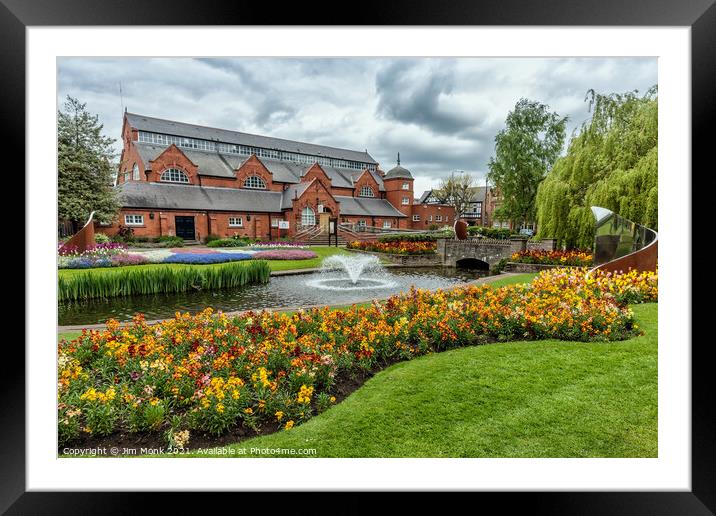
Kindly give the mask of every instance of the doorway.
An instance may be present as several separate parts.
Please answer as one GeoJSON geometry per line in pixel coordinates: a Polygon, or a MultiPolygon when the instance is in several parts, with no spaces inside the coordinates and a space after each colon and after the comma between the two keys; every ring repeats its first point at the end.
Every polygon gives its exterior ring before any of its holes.
{"type": "Polygon", "coordinates": [[[195,221],[193,216],[175,216],[175,224],[176,236],[181,238],[185,240],[195,240],[195,221]]]}

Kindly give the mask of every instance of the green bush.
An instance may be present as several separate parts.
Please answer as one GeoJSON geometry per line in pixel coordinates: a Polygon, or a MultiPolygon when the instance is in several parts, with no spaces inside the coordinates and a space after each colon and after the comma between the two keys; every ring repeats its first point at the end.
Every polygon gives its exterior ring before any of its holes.
{"type": "Polygon", "coordinates": [[[213,241],[221,239],[221,237],[217,235],[213,234],[211,234],[207,236],[205,240],[205,243],[208,244],[213,241]]]}
{"type": "Polygon", "coordinates": [[[454,231],[450,230],[446,230],[438,233],[424,234],[417,233],[407,234],[396,234],[386,235],[378,238],[378,241],[382,243],[389,242],[430,242],[435,241],[439,238],[454,238],[454,231]]]}
{"type": "Polygon", "coordinates": [[[111,238],[109,236],[102,233],[96,233],[94,239],[95,239],[95,243],[100,244],[105,244],[111,242],[111,238]]]}
{"type": "Polygon", "coordinates": [[[161,247],[183,247],[185,241],[181,238],[176,236],[161,236],[156,239],[156,242],[160,244],[161,247]]]}
{"type": "Polygon", "coordinates": [[[243,247],[247,246],[247,242],[241,239],[233,238],[225,238],[213,240],[207,243],[207,247],[243,247]]]}
{"type": "Polygon", "coordinates": [[[196,290],[215,290],[238,287],[249,284],[269,282],[270,270],[268,263],[262,260],[253,260],[242,263],[233,262],[210,267],[132,267],[120,268],[99,273],[91,271],[69,276],[61,275],[58,280],[58,301],[74,301],[93,298],[106,298],[124,296],[181,292],[196,290]]]}
{"type": "Polygon", "coordinates": [[[502,228],[492,228],[480,226],[471,226],[467,229],[469,235],[476,236],[482,236],[486,238],[501,239],[508,239],[514,236],[519,236],[508,229],[502,228]]]}

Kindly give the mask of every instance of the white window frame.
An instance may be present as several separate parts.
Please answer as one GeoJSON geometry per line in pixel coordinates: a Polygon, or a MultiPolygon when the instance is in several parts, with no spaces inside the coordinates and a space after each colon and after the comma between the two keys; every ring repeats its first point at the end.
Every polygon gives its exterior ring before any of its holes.
{"type": "Polygon", "coordinates": [[[392,228],[392,224],[391,221],[387,220],[384,220],[383,223],[383,227],[384,229],[388,229],[392,228]]]}
{"type": "Polygon", "coordinates": [[[408,182],[404,182],[402,185],[402,189],[405,190],[409,190],[410,188],[410,184],[408,182]]]}
{"type": "Polygon", "coordinates": [[[428,219],[429,222],[432,222],[433,221],[433,217],[431,214],[428,219]]]}
{"type": "Polygon", "coordinates": [[[420,215],[413,215],[412,220],[415,221],[420,221],[420,215]]]}
{"type": "Polygon", "coordinates": [[[188,175],[182,170],[177,168],[167,168],[161,173],[160,177],[160,181],[164,182],[182,184],[189,184],[190,182],[188,175]]]}
{"type": "Polygon", "coordinates": [[[230,216],[228,219],[228,223],[229,227],[243,227],[243,217],[241,216],[230,216]]]}
{"type": "Polygon", "coordinates": [[[410,198],[408,197],[403,197],[402,200],[402,205],[409,205],[410,203],[410,198]]]}
{"type": "Polygon", "coordinates": [[[137,163],[134,163],[132,172],[132,176],[133,180],[140,180],[140,174],[139,167],[137,163]]]}
{"type": "Polygon", "coordinates": [[[277,228],[279,225],[279,221],[283,219],[273,218],[271,220],[271,227],[273,228],[277,228]]]}
{"type": "Polygon", "coordinates": [[[375,197],[375,193],[373,189],[373,188],[368,185],[363,185],[360,190],[359,196],[362,197],[374,198],[375,197]]]}
{"type": "Polygon", "coordinates": [[[256,175],[252,175],[245,178],[243,183],[243,187],[247,189],[263,190],[267,189],[266,182],[260,176],[256,175]],[[251,182],[253,184],[248,184],[251,182]]]}
{"type": "Polygon", "coordinates": [[[436,222],[442,222],[442,215],[436,215],[436,222]]]}
{"type": "Polygon", "coordinates": [[[125,226],[144,226],[144,214],[125,214],[124,216],[125,226]],[[129,221],[132,220],[132,222],[129,221]]]}
{"type": "Polygon", "coordinates": [[[301,212],[301,222],[302,226],[316,226],[316,218],[314,210],[307,205],[301,212]]]}
{"type": "Polygon", "coordinates": [[[364,219],[360,219],[358,222],[358,226],[361,227],[365,227],[366,225],[366,220],[364,219]]]}

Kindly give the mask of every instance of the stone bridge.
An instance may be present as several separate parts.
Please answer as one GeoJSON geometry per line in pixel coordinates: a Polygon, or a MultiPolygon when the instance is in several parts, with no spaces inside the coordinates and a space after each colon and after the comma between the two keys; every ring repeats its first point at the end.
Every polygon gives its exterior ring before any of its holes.
{"type": "Polygon", "coordinates": [[[491,269],[503,258],[508,259],[515,252],[524,251],[527,247],[527,240],[523,238],[503,239],[468,239],[464,240],[442,239],[437,239],[437,253],[441,258],[442,266],[455,267],[462,267],[482,269],[491,269]]]}

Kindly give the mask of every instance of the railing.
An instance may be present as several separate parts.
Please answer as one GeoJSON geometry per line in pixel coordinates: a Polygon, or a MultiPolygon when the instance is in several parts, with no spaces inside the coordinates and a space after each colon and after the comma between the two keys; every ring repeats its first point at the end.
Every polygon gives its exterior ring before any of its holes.
{"type": "Polygon", "coordinates": [[[294,236],[294,240],[309,240],[317,235],[321,233],[323,228],[319,225],[308,226],[298,225],[297,228],[297,232],[294,236]]]}

